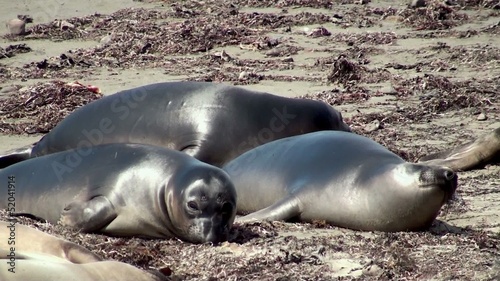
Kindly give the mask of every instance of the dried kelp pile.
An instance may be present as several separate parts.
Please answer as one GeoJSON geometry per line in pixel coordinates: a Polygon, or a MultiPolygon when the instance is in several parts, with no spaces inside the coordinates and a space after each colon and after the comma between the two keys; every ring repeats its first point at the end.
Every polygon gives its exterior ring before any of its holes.
{"type": "Polygon", "coordinates": [[[39,133],[46,133],[55,126],[65,117],[77,108],[103,96],[96,89],[75,83],[66,83],[62,81],[52,81],[47,83],[39,83],[29,87],[21,89],[16,93],[2,100],[0,104],[0,133],[19,134],[26,133],[30,134],[39,133]]]}
{"type": "MultiPolygon", "coordinates": [[[[341,270],[335,271],[330,266],[348,266],[347,261],[356,263],[354,268],[346,267],[353,272],[357,272],[358,277],[344,277],[344,280],[397,279],[414,280],[432,278],[444,279],[449,278],[468,279],[478,276],[477,268],[465,266],[472,260],[489,260],[492,270],[488,272],[481,272],[483,280],[493,280],[495,272],[499,273],[500,264],[494,257],[500,255],[500,239],[486,232],[452,227],[437,221],[430,231],[418,233],[406,233],[356,232],[319,224],[299,224],[275,222],[257,223],[233,226],[230,241],[215,246],[207,244],[195,245],[173,239],[165,240],[150,240],[134,238],[117,238],[93,234],[84,234],[56,225],[45,224],[26,218],[19,218],[23,224],[27,224],[85,246],[95,253],[105,258],[114,259],[147,269],[151,267],[160,269],[174,280],[213,280],[217,279],[232,280],[309,280],[313,275],[315,279],[328,280],[335,276],[341,276],[341,270]]],[[[6,213],[0,210],[0,218],[7,219],[6,213]]]]}
{"type": "Polygon", "coordinates": [[[476,112],[487,111],[488,107],[500,103],[500,87],[495,79],[491,79],[481,80],[471,79],[463,81],[454,81],[450,80],[445,77],[429,74],[423,74],[425,75],[409,79],[398,82],[396,87],[399,93],[404,96],[410,95],[419,96],[420,102],[417,106],[426,114],[430,114],[447,112],[453,110],[470,109],[476,112]]]}
{"type": "MultiPolygon", "coordinates": [[[[16,40],[52,38],[51,40],[83,39],[101,41],[95,48],[72,50],[58,56],[27,64],[24,68],[5,69],[0,72],[0,81],[19,78],[56,78],[67,77],[71,69],[84,69],[89,72],[98,67],[128,68],[135,67],[164,67],[172,71],[176,70],[169,61],[165,61],[165,56],[204,53],[214,48],[235,45],[266,53],[268,57],[281,56],[292,56],[304,50],[295,44],[265,35],[283,28],[285,32],[290,32],[292,27],[315,24],[333,23],[342,27],[356,26],[368,27],[362,23],[378,24],[387,17],[405,13],[413,14],[423,10],[432,10],[434,1],[424,8],[399,10],[394,8],[372,7],[368,5],[355,5],[335,14],[303,12],[291,13],[284,11],[278,13],[250,12],[242,12],[239,5],[257,5],[251,1],[243,1],[239,3],[229,3],[214,1],[199,3],[192,1],[163,1],[171,9],[163,11],[144,9],[123,9],[109,15],[96,14],[84,17],[77,17],[31,26],[28,35],[12,38],[16,40]]],[[[318,44],[324,46],[336,45],[340,42],[353,46],[392,44],[405,37],[392,32],[365,32],[359,33],[337,32],[325,37],[318,44]]],[[[323,7],[327,3],[323,1],[280,1],[283,7],[298,5],[323,7]]],[[[431,69],[448,69],[453,67],[442,63],[442,65],[431,66],[431,69]]],[[[217,75],[208,75],[214,77],[211,81],[234,81],[234,78],[226,79],[216,79],[217,75]]],[[[439,3],[449,8],[449,13],[454,13],[457,7],[439,3]]],[[[337,1],[337,5],[351,4],[357,1],[337,1]]],[[[419,14],[414,17],[422,18],[419,14]]]]}
{"type": "MultiPolygon", "coordinates": [[[[267,49],[260,42],[263,32],[272,29],[294,25],[320,23],[329,21],[330,17],[322,14],[305,12],[292,15],[288,15],[268,13],[241,13],[226,5],[208,14],[206,7],[196,12],[190,12],[189,15],[202,15],[183,20],[166,21],[158,22],[161,20],[178,16],[179,7],[171,13],[163,12],[158,12],[142,9],[124,9],[110,15],[94,15],[86,17],[77,17],[66,20],[66,27],[61,27],[61,21],[52,23],[35,25],[24,39],[56,38],[65,39],[83,38],[87,39],[100,40],[101,44],[94,48],[85,50],[75,50],[70,54],[63,54],[84,67],[93,66],[128,67],[153,66],[162,64],[165,55],[205,52],[217,46],[238,45],[254,45],[258,50],[267,49]]],[[[33,71],[40,68],[40,63],[27,67],[33,71]]],[[[52,63],[61,68],[70,67],[74,65],[52,63]]]]}
{"type": "Polygon", "coordinates": [[[403,10],[398,14],[403,18],[402,23],[415,28],[418,30],[424,30],[447,29],[467,23],[468,15],[459,11],[460,6],[452,6],[438,0],[427,0],[425,7],[417,8],[408,8],[403,10]]]}
{"type": "Polygon", "coordinates": [[[465,7],[478,7],[496,9],[500,9],[500,1],[498,0],[456,0],[455,3],[460,6],[465,7]]]}
{"type": "Polygon", "coordinates": [[[350,104],[358,104],[362,103],[370,98],[370,94],[364,89],[358,89],[357,91],[352,88],[345,90],[335,89],[314,94],[308,94],[297,97],[299,98],[316,100],[320,100],[329,104],[333,106],[337,105],[350,104]]]}
{"type": "Polygon", "coordinates": [[[266,0],[262,1],[258,0],[236,0],[235,3],[242,6],[253,7],[268,7],[275,6],[280,8],[291,7],[301,7],[322,8],[329,9],[333,8],[337,4],[351,4],[355,2],[355,0],[337,0],[333,1],[329,0],[278,0],[280,1],[266,0]]]}
{"type": "Polygon", "coordinates": [[[378,83],[382,81],[386,81],[392,78],[391,73],[384,69],[370,69],[365,66],[359,64],[359,63],[348,60],[345,56],[341,55],[338,59],[334,61],[333,66],[326,78],[328,82],[342,84],[346,86],[352,85],[358,83],[378,83]]]}
{"type": "Polygon", "coordinates": [[[375,45],[390,44],[396,42],[398,38],[397,34],[393,32],[367,32],[363,33],[337,33],[333,35],[322,40],[319,44],[324,45],[338,44],[338,42],[345,42],[349,46],[359,46],[364,44],[375,45]]]}
{"type": "Polygon", "coordinates": [[[24,44],[16,44],[7,46],[5,49],[1,47],[0,48],[0,59],[7,58],[14,56],[16,54],[21,53],[25,53],[30,52],[32,51],[30,47],[23,43],[24,44]]]}
{"type": "MultiPolygon", "coordinates": [[[[426,74],[409,79],[397,79],[390,77],[394,87],[392,95],[400,102],[380,112],[364,113],[358,112],[349,118],[345,118],[346,121],[356,133],[366,136],[382,144],[406,160],[413,162],[417,160],[429,150],[429,146],[410,146],[405,149],[401,145],[408,137],[407,131],[396,129],[402,126],[425,124],[443,114],[463,116],[464,114],[473,115],[497,114],[500,101],[500,88],[495,79],[454,81],[442,76],[426,74]]],[[[373,97],[383,95],[379,92],[373,92],[357,85],[363,72],[359,66],[340,57],[329,76],[337,80],[331,80],[335,85],[344,84],[345,89],[336,89],[326,92],[306,95],[299,97],[324,101],[333,106],[355,104],[361,107],[366,107],[365,102],[373,97]],[[342,67],[338,66],[339,62],[344,63],[342,67]]]]}
{"type": "MultiPolygon", "coordinates": [[[[7,80],[45,78],[73,80],[101,72],[113,74],[102,79],[113,79],[125,69],[154,69],[170,75],[187,75],[189,80],[271,85],[276,94],[285,93],[275,81],[303,81],[295,84],[305,95],[298,97],[325,101],[339,109],[354,132],[375,140],[410,162],[416,161],[422,156],[476,137],[477,131],[487,130],[498,117],[500,90],[497,77],[500,51],[493,36],[499,33],[497,0],[425,1],[428,5],[417,8],[407,7],[411,1],[305,0],[256,1],[250,0],[220,1],[213,0],[201,1],[147,0],[159,4],[154,9],[123,9],[109,15],[97,14],[28,26],[29,34],[8,39],[17,40],[38,40],[94,40],[95,47],[67,51],[54,57],[39,58],[21,67],[0,64],[0,83],[7,80]]],[[[173,239],[159,240],[108,237],[96,234],[85,234],[24,218],[20,221],[80,244],[105,258],[126,262],[142,268],[159,268],[173,280],[332,280],[338,276],[343,280],[496,280],[500,278],[500,241],[497,224],[490,223],[488,215],[477,214],[492,212],[498,191],[497,166],[474,173],[460,173],[456,199],[442,208],[439,218],[452,224],[437,221],[431,229],[423,232],[397,233],[361,232],[342,229],[321,223],[257,223],[233,226],[229,241],[218,245],[194,245],[173,239]],[[453,226],[473,225],[464,229],[453,226]]],[[[19,90],[11,99],[0,100],[0,133],[46,132],[66,114],[101,95],[83,86],[74,87],[59,81],[19,90]]],[[[4,211],[0,211],[0,221],[8,218],[4,211]]]]}

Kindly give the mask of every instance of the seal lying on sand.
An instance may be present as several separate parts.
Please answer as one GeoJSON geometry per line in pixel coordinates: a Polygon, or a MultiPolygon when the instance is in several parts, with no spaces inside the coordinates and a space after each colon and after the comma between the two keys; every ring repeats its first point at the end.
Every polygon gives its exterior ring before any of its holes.
{"type": "Polygon", "coordinates": [[[183,153],[159,147],[136,144],[109,144],[78,150],[69,150],[24,161],[0,170],[0,177],[9,181],[7,195],[0,198],[0,208],[7,208],[8,212],[27,213],[54,223],[60,221],[65,225],[81,229],[85,232],[100,232],[105,234],[121,236],[142,236],[160,238],[177,237],[183,240],[196,243],[224,241],[234,220],[236,209],[236,195],[234,187],[226,173],[220,169],[202,162],[183,153]]]}
{"type": "Polygon", "coordinates": [[[263,145],[245,153],[227,164],[224,168],[230,176],[236,188],[238,196],[237,211],[241,214],[251,213],[236,220],[240,222],[256,220],[293,220],[306,221],[323,220],[331,224],[347,228],[362,230],[395,231],[418,230],[429,226],[434,220],[443,204],[451,197],[457,186],[457,177],[451,169],[434,166],[408,163],[381,145],[365,137],[349,133],[334,131],[324,131],[286,138],[263,145]]]}
{"type": "MultiPolygon", "coordinates": [[[[4,221],[0,221],[0,251],[6,251],[10,252],[9,248],[14,247],[16,252],[18,251],[49,255],[66,260],[73,263],[86,263],[102,261],[100,257],[89,251],[83,247],[65,240],[61,239],[38,230],[34,228],[16,223],[16,219],[12,219],[8,222],[4,221]]],[[[4,258],[10,253],[0,255],[4,258]]]]}
{"type": "Polygon", "coordinates": [[[125,280],[158,281],[167,280],[167,277],[156,271],[144,271],[127,264],[115,261],[104,261],[99,257],[88,250],[76,244],[56,237],[27,226],[5,222],[0,222],[0,280],[5,281],[60,281],[73,280],[90,281],[118,281],[125,280]]]}
{"type": "Polygon", "coordinates": [[[82,148],[109,143],[139,143],[160,146],[185,152],[202,161],[219,167],[246,151],[264,143],[285,137],[323,130],[342,130],[349,131],[349,127],[343,122],[341,114],[326,103],[310,100],[287,98],[222,84],[202,82],[168,82],[148,85],[120,92],[85,105],[69,115],[35,145],[5,153],[0,159],[0,168],[30,158],[74,148],[82,148]]]}
{"type": "Polygon", "coordinates": [[[435,165],[445,166],[455,171],[465,171],[480,167],[490,163],[500,163],[500,127],[493,131],[480,137],[474,141],[467,143],[451,149],[426,156],[419,159],[419,162],[435,165]]]}

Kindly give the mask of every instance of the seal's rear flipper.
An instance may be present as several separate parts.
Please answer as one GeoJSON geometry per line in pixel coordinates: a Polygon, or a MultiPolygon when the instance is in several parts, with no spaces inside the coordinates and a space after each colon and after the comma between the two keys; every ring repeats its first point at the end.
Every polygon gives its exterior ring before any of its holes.
{"type": "Polygon", "coordinates": [[[36,143],[30,145],[19,148],[5,152],[3,155],[0,155],[0,169],[7,167],[14,164],[28,159],[31,158],[31,153],[33,148],[36,143]]]}
{"type": "Polygon", "coordinates": [[[302,211],[300,200],[294,195],[290,195],[282,199],[270,206],[255,212],[249,214],[245,216],[236,218],[236,222],[239,223],[249,222],[256,221],[286,221],[291,219],[300,215],[302,211]]]}
{"type": "Polygon", "coordinates": [[[63,209],[60,220],[62,224],[79,229],[84,232],[94,232],[102,229],[114,220],[118,216],[111,202],[105,196],[98,196],[86,201],[75,201],[70,203],[63,209]]]}
{"type": "Polygon", "coordinates": [[[466,171],[492,163],[499,163],[500,159],[500,128],[498,128],[492,132],[482,136],[474,141],[455,148],[433,154],[420,158],[418,162],[434,165],[445,166],[450,168],[455,171],[466,171]]]}

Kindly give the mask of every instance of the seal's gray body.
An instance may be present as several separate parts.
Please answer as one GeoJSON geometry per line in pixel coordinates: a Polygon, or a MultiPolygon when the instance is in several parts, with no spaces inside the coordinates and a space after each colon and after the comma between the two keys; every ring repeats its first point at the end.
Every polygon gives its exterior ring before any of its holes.
{"type": "Polygon", "coordinates": [[[379,144],[362,136],[343,132],[325,131],[287,138],[268,143],[249,151],[228,163],[224,168],[231,177],[238,194],[237,211],[241,214],[251,213],[236,221],[267,220],[284,220],[297,219],[301,221],[323,220],[331,224],[352,229],[390,231],[413,230],[428,226],[434,220],[443,204],[453,193],[456,187],[456,176],[451,170],[439,167],[408,163],[379,144]]]}
{"type": "Polygon", "coordinates": [[[322,102],[310,100],[287,98],[222,84],[199,82],[168,82],[149,85],[120,92],[95,101],[80,108],[68,116],[38,142],[32,149],[20,150],[0,158],[0,167],[28,158],[44,155],[73,148],[109,143],[141,143],[165,147],[185,152],[204,162],[217,166],[221,166],[249,149],[276,139],[322,130],[350,130],[342,120],[341,114],[330,106],[322,102]]]}
{"type": "Polygon", "coordinates": [[[100,232],[111,235],[126,236],[134,235],[161,238],[174,237],[193,242],[220,241],[226,235],[234,220],[236,200],[235,190],[226,173],[220,169],[202,162],[183,153],[163,148],[136,144],[107,144],[79,150],[70,150],[27,160],[0,170],[0,177],[11,180],[11,188],[1,196],[0,208],[15,208],[15,213],[28,213],[55,223],[60,220],[63,224],[79,228],[87,232],[100,232]],[[191,211],[188,203],[194,205],[196,210],[191,211]],[[200,202],[202,194],[205,201],[200,202]]]}

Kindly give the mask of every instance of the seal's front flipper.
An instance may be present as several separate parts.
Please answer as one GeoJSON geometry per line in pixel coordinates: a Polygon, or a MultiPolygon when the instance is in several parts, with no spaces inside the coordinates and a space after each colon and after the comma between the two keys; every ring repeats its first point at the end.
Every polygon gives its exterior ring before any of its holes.
{"type": "Polygon", "coordinates": [[[80,229],[84,232],[94,232],[101,229],[113,221],[118,216],[111,202],[105,196],[98,196],[86,201],[76,201],[69,204],[63,209],[60,220],[61,224],[80,229]]]}
{"type": "Polygon", "coordinates": [[[14,164],[28,159],[31,158],[31,153],[33,148],[35,144],[31,144],[31,145],[26,146],[5,152],[3,155],[0,155],[0,169],[7,167],[14,164]]]}
{"type": "Polygon", "coordinates": [[[255,221],[286,221],[296,217],[300,215],[302,211],[302,207],[299,199],[295,195],[291,195],[282,199],[270,206],[255,212],[242,217],[236,218],[236,222],[241,223],[255,221]]]}
{"type": "Polygon", "coordinates": [[[500,161],[500,127],[495,130],[481,137],[474,141],[452,149],[422,157],[418,161],[428,164],[448,167],[455,171],[464,171],[469,170],[486,165],[486,164],[500,161]]]}

